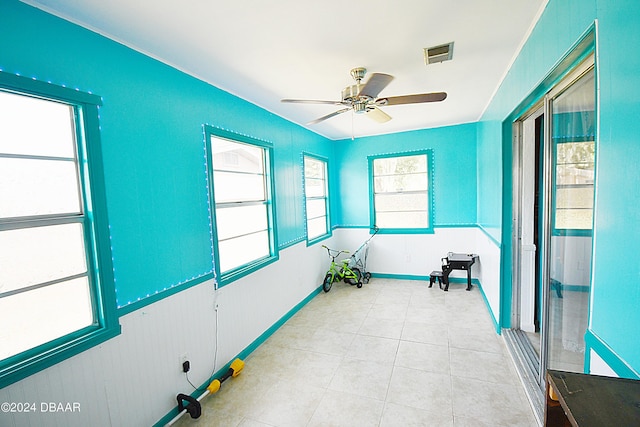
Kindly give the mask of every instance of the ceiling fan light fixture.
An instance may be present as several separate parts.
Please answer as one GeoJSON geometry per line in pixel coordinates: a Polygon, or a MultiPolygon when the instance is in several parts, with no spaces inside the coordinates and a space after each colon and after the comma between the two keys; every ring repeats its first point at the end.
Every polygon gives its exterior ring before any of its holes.
{"type": "Polygon", "coordinates": [[[362,114],[367,112],[367,108],[368,106],[367,102],[361,101],[353,103],[353,109],[354,113],[358,114],[362,114]]]}
{"type": "Polygon", "coordinates": [[[346,87],[342,90],[341,97],[343,102],[350,102],[355,101],[358,99],[359,89],[360,89],[358,85],[351,85],[346,87]]]}
{"type": "Polygon", "coordinates": [[[447,61],[452,59],[454,41],[449,43],[428,48],[424,48],[424,59],[426,65],[447,61]]]}

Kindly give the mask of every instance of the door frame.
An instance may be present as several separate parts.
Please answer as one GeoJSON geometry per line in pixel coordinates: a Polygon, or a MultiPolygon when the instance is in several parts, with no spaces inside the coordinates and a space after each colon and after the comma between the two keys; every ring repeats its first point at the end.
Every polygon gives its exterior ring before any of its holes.
{"type": "MultiPolygon", "coordinates": [[[[544,374],[546,365],[540,366],[536,373],[531,370],[533,363],[525,345],[530,345],[523,333],[512,327],[519,324],[520,318],[515,301],[519,303],[520,289],[516,286],[521,270],[518,251],[521,216],[514,209],[520,201],[520,191],[521,179],[519,175],[521,166],[519,158],[520,153],[519,140],[522,136],[522,130],[515,125],[517,121],[530,115],[542,106],[547,105],[544,98],[554,92],[559,84],[566,82],[568,77],[584,64],[589,63],[588,67],[597,68],[595,62],[596,40],[596,23],[594,22],[531,92],[522,101],[502,123],[503,187],[502,226],[501,285],[500,325],[508,348],[516,363],[517,369],[537,418],[541,421],[543,417],[544,397],[544,374]]],[[[549,292],[543,292],[541,303],[541,335],[544,336],[544,325],[548,323],[547,297],[549,292]]],[[[549,270],[548,259],[542,257],[540,261],[541,274],[539,280],[548,284],[549,270]]],[[[550,218],[541,218],[540,236],[545,232],[543,227],[550,227],[550,218]]],[[[542,152],[543,163],[549,166],[552,153],[549,148],[547,153],[542,152]]],[[[547,343],[542,339],[540,353],[546,354],[547,343]]],[[[542,187],[540,191],[549,194],[551,189],[542,187]]],[[[543,139],[550,141],[550,136],[545,132],[543,139]]],[[[545,117],[551,117],[550,112],[545,110],[545,117]]],[[[547,208],[543,208],[543,212],[551,213],[547,208]]],[[[544,247],[536,249],[547,251],[544,247]]]]}
{"type": "Polygon", "coordinates": [[[535,240],[535,217],[533,210],[535,205],[536,169],[539,165],[539,160],[527,161],[526,158],[535,158],[536,154],[535,144],[536,136],[535,122],[540,116],[545,117],[544,105],[541,101],[514,123],[514,131],[513,162],[514,166],[513,205],[514,231],[513,236],[513,269],[514,273],[512,311],[512,325],[519,325],[524,332],[535,332],[535,319],[538,315],[535,303],[536,296],[532,292],[538,292],[539,287],[536,286],[536,264],[535,259],[539,246],[535,240]],[[525,299],[525,292],[533,297],[525,299]],[[524,280],[528,280],[527,287],[523,286],[524,280]],[[531,212],[527,212],[526,207],[531,207],[531,212]]]}
{"type": "MultiPolygon", "coordinates": [[[[535,174],[535,169],[525,164],[524,156],[532,151],[524,145],[536,140],[534,135],[530,136],[529,121],[540,116],[544,116],[544,131],[542,140],[541,155],[542,176],[540,188],[540,226],[537,252],[540,257],[539,285],[542,290],[540,332],[542,336],[540,354],[546,356],[547,336],[545,329],[549,318],[548,308],[550,287],[550,240],[552,233],[552,209],[553,159],[554,153],[552,139],[552,101],[594,68],[594,55],[589,55],[559,82],[547,92],[539,102],[513,122],[513,178],[512,217],[513,225],[512,242],[513,288],[511,328],[522,329],[522,317],[523,303],[522,280],[526,271],[523,267],[524,253],[529,242],[522,243],[525,234],[524,201],[527,196],[525,189],[526,181],[533,178],[525,174],[535,174]]],[[[541,363],[540,383],[543,387],[546,360],[541,363]]],[[[535,275],[535,270],[529,272],[535,275]]],[[[534,280],[530,276],[528,280],[534,280]]]]}

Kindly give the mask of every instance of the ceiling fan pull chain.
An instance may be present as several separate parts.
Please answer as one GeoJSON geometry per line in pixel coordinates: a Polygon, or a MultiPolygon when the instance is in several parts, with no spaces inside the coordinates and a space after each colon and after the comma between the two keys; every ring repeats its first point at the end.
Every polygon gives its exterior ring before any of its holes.
{"type": "Polygon", "coordinates": [[[355,139],[354,121],[354,116],[355,114],[353,110],[351,115],[352,119],[351,121],[352,127],[352,141],[356,140],[355,139]]]}

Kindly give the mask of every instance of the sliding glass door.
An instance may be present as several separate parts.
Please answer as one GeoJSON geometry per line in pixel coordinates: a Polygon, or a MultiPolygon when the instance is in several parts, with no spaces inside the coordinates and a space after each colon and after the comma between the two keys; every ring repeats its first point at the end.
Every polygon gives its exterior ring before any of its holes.
{"type": "Polygon", "coordinates": [[[591,56],[547,92],[544,97],[514,124],[514,197],[513,282],[512,328],[508,333],[519,353],[520,368],[527,371],[533,388],[543,390],[545,369],[585,372],[585,351],[584,336],[588,324],[591,268],[596,143],[595,84],[593,61],[591,56]]]}
{"type": "Polygon", "coordinates": [[[545,237],[549,240],[548,251],[548,280],[546,284],[548,291],[548,317],[547,368],[578,372],[584,372],[584,336],[587,327],[590,285],[595,163],[595,88],[594,70],[590,69],[564,90],[552,95],[549,101],[551,114],[550,145],[551,164],[550,171],[551,191],[549,228],[545,237]]]}

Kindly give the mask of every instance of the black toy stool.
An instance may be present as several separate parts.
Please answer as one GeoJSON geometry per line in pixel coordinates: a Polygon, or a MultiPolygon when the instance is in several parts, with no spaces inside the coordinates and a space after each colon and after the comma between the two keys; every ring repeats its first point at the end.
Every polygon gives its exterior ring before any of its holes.
{"type": "Polygon", "coordinates": [[[437,280],[438,283],[440,288],[442,289],[442,283],[443,273],[444,272],[440,271],[435,270],[437,271],[432,271],[430,274],[430,282],[429,287],[430,289],[436,280],[437,280]]]}

